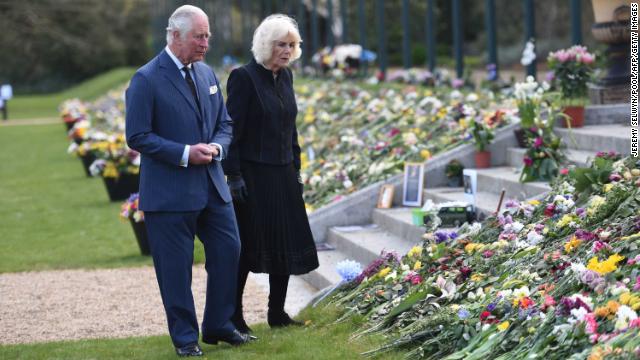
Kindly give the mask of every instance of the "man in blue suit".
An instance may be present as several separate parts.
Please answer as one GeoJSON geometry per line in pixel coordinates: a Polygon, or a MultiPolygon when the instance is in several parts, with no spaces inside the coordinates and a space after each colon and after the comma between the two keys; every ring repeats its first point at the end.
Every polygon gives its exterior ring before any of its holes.
{"type": "Polygon", "coordinates": [[[159,287],[167,317],[169,331],[178,356],[202,356],[202,351],[198,343],[199,333],[191,286],[195,234],[204,244],[206,260],[205,267],[208,274],[206,301],[202,326],[202,342],[213,344],[224,341],[234,345],[244,344],[252,338],[248,335],[238,332],[229,320],[234,311],[236,279],[240,245],[235,217],[228,186],[225,181],[220,162],[227,154],[232,135],[232,121],[227,113],[218,81],[211,68],[202,62],[207,51],[210,36],[208,16],[198,7],[187,5],[178,8],[169,19],[167,30],[167,48],[136,72],[126,93],[126,135],[129,146],[142,154],[140,188],[140,209],[145,212],[145,219],[159,287]]]}

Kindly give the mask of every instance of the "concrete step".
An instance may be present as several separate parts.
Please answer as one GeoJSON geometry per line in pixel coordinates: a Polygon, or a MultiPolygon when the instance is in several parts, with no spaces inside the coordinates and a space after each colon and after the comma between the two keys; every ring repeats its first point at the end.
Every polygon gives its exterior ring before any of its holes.
{"type": "MultiPolygon", "coordinates": [[[[424,189],[425,198],[430,199],[436,203],[455,201],[467,201],[462,187],[440,187],[438,188],[430,188],[424,189]]],[[[499,200],[499,194],[490,193],[481,191],[476,194],[476,211],[479,219],[482,219],[496,211],[499,200]]],[[[503,202],[503,206],[508,198],[506,194],[503,202]]]]}
{"type": "Polygon", "coordinates": [[[383,209],[374,209],[372,215],[373,222],[387,231],[401,238],[411,242],[419,242],[425,231],[425,227],[413,225],[412,218],[412,210],[416,208],[400,207],[401,208],[383,209]]]}
{"type": "Polygon", "coordinates": [[[624,104],[593,105],[585,106],[585,119],[584,124],[587,125],[621,124],[628,124],[630,116],[630,103],[624,104]]]}
{"type": "Polygon", "coordinates": [[[593,152],[614,150],[624,155],[630,154],[631,127],[627,124],[611,124],[609,125],[592,125],[579,128],[566,129],[562,128],[555,128],[554,130],[563,140],[570,149],[584,150],[593,152]]]}
{"type": "Polygon", "coordinates": [[[367,227],[357,230],[342,231],[343,228],[337,227],[330,229],[328,236],[328,243],[336,247],[336,249],[349,258],[359,262],[364,266],[377,259],[383,250],[388,251],[393,251],[401,256],[405,254],[410,250],[412,246],[421,242],[421,238],[409,239],[404,239],[388,232],[383,228],[377,226],[373,227],[367,227]]]}
{"type": "Polygon", "coordinates": [[[483,192],[496,194],[500,194],[501,190],[505,188],[505,199],[514,199],[523,200],[533,197],[550,190],[549,184],[545,182],[535,182],[519,183],[520,172],[517,168],[506,167],[496,167],[485,169],[476,169],[477,173],[477,192],[483,192]]]}
{"type": "Polygon", "coordinates": [[[304,280],[312,286],[318,289],[323,289],[331,285],[338,283],[341,279],[336,270],[336,264],[343,260],[349,259],[346,255],[337,250],[330,250],[326,251],[318,251],[319,267],[315,270],[307,274],[301,275],[302,279],[304,280]]]}
{"type": "MultiPolygon", "coordinates": [[[[590,163],[589,159],[593,159],[596,153],[591,151],[580,150],[570,149],[565,149],[564,152],[567,157],[568,164],[572,164],[581,167],[588,167],[590,163]]],[[[507,156],[507,165],[516,168],[520,169],[523,165],[523,159],[527,149],[521,148],[509,148],[507,156]]]]}

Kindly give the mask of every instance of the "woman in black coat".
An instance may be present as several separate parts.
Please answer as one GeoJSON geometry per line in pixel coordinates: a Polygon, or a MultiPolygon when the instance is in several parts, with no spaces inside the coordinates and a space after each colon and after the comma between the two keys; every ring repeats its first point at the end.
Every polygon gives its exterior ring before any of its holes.
{"type": "Polygon", "coordinates": [[[227,83],[227,109],[233,121],[233,138],[228,155],[223,164],[234,202],[242,246],[239,269],[236,310],[232,320],[238,329],[243,332],[251,331],[244,320],[242,313],[242,296],[248,273],[268,273],[270,285],[268,322],[271,327],[301,324],[291,319],[284,310],[289,276],[307,273],[318,267],[318,259],[302,196],[303,189],[299,174],[301,149],[298,143],[296,125],[297,107],[293,86],[293,77],[288,65],[300,57],[300,37],[296,22],[285,15],[276,14],[268,17],[259,25],[254,34],[252,48],[254,59],[249,63],[232,71],[227,83]]]}

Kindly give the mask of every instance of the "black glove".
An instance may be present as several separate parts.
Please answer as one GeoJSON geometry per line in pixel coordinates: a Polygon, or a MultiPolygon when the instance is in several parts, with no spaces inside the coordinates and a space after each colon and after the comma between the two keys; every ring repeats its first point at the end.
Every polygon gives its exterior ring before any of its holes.
{"type": "Polygon", "coordinates": [[[245,183],[241,175],[231,175],[227,177],[227,181],[233,200],[242,203],[246,201],[248,197],[248,191],[245,183]]]}
{"type": "Polygon", "coordinates": [[[300,172],[301,171],[297,171],[296,174],[297,180],[299,184],[300,188],[300,191],[302,195],[304,191],[304,184],[301,177],[300,172]]]}

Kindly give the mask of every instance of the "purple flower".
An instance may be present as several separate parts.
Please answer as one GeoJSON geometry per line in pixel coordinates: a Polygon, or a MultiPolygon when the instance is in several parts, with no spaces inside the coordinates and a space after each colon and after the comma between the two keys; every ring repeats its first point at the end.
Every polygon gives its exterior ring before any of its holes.
{"type": "Polygon", "coordinates": [[[439,230],[435,232],[434,235],[436,238],[436,244],[443,243],[441,242],[446,242],[448,238],[448,234],[444,231],[441,231],[439,230]]]}
{"type": "Polygon", "coordinates": [[[492,311],[496,308],[496,303],[490,303],[489,305],[488,303],[487,310],[491,312],[492,311]]]}
{"type": "Polygon", "coordinates": [[[577,214],[580,218],[584,218],[586,216],[586,212],[584,208],[580,207],[576,209],[576,216],[577,214]]]}
{"type": "Polygon", "coordinates": [[[582,229],[578,229],[575,233],[575,236],[580,239],[586,241],[590,241],[595,239],[596,237],[596,235],[588,231],[582,229]]]}

